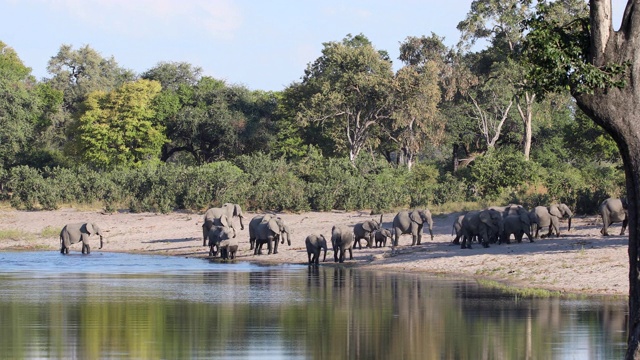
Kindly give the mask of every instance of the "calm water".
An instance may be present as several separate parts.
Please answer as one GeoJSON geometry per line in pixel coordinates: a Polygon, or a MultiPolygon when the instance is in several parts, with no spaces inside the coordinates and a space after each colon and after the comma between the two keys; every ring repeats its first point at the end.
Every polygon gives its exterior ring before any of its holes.
{"type": "Polygon", "coordinates": [[[104,253],[62,255],[57,252],[0,252],[0,358],[110,358],[167,359],[190,358],[340,359],[623,359],[626,346],[626,301],[606,298],[573,300],[567,299],[523,299],[484,288],[472,281],[455,281],[416,275],[396,275],[329,266],[313,269],[306,266],[259,266],[245,263],[229,264],[214,263],[201,259],[104,253]]]}

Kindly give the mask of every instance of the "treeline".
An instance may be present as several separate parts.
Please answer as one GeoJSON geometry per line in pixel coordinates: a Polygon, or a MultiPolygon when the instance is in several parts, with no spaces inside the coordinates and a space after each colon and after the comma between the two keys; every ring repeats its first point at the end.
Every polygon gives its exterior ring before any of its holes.
{"type": "MultiPolygon", "coordinates": [[[[406,38],[400,45],[400,69],[394,71],[387,51],[377,49],[363,34],[325,43],[321,56],[309,65],[300,79],[278,92],[253,90],[202,75],[202,69],[187,63],[164,62],[138,75],[87,46],[76,50],[64,44],[48,63],[49,78],[36,79],[12,48],[0,41],[0,184],[3,197],[20,209],[54,209],[61,204],[102,202],[108,211],[123,207],[136,211],[202,210],[211,205],[229,202],[244,204],[247,210],[276,210],[385,209],[475,202],[498,203],[516,202],[532,206],[558,201],[573,205],[578,214],[594,212],[600,200],[622,193],[624,179],[616,144],[578,110],[568,93],[539,99],[527,87],[528,65],[526,30],[519,26],[536,13],[532,8],[515,1],[512,7],[477,7],[459,25],[462,46],[448,48],[437,35],[406,38]],[[487,48],[474,52],[467,49],[478,40],[486,40],[487,48]]],[[[588,16],[585,3],[577,0],[548,5],[547,13],[571,27],[576,17],[588,16]]]]}

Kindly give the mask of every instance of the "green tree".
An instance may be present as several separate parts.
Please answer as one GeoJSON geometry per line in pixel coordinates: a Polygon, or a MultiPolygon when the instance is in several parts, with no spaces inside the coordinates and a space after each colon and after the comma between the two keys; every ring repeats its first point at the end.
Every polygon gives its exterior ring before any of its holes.
{"type": "Polygon", "coordinates": [[[152,100],[162,90],[159,82],[146,80],[127,83],[110,93],[98,92],[91,93],[83,104],[83,109],[78,121],[76,143],[77,155],[89,163],[99,168],[113,168],[119,166],[136,166],[145,161],[157,159],[160,153],[161,147],[167,140],[162,126],[154,123],[155,113],[151,106],[152,100]]]}
{"type": "Polygon", "coordinates": [[[619,30],[615,31],[612,22],[612,1],[590,0],[590,16],[575,19],[570,22],[552,18],[552,10],[562,3],[542,4],[538,7],[536,15],[530,19],[525,52],[529,65],[528,77],[533,89],[541,96],[550,91],[564,91],[568,88],[579,106],[593,121],[605,129],[615,141],[621,153],[625,170],[629,221],[629,312],[628,347],[626,359],[640,359],[640,234],[639,230],[640,220],[640,157],[640,105],[635,99],[640,98],[640,74],[637,70],[640,65],[640,56],[637,40],[640,36],[640,8],[636,0],[628,0],[619,30]]]}
{"type": "Polygon", "coordinates": [[[29,151],[36,137],[36,129],[41,113],[41,102],[35,80],[31,74],[31,69],[24,65],[14,49],[0,41],[0,166],[8,168],[20,162],[20,158],[29,151]]]}
{"type": "Polygon", "coordinates": [[[430,62],[421,67],[409,65],[399,69],[395,77],[394,107],[391,117],[391,138],[398,143],[402,154],[403,161],[410,170],[417,155],[427,142],[437,146],[443,140],[445,123],[439,115],[438,107],[441,97],[437,74],[438,70],[435,63],[430,62]]]}
{"type": "Polygon", "coordinates": [[[75,51],[71,45],[62,45],[57,54],[48,61],[47,72],[52,75],[44,81],[54,90],[62,92],[63,96],[62,102],[59,106],[59,111],[55,111],[49,118],[50,126],[48,136],[51,146],[61,148],[72,139],[73,133],[69,132],[79,109],[89,94],[96,91],[109,92],[117,88],[126,82],[134,80],[134,73],[119,66],[113,57],[103,58],[99,52],[86,45],[75,51]]]}
{"type": "Polygon", "coordinates": [[[377,51],[365,36],[361,34],[354,37],[349,35],[341,42],[331,42],[325,43],[320,57],[306,68],[300,90],[305,95],[297,119],[320,126],[322,130],[322,138],[323,150],[335,151],[339,154],[347,154],[353,164],[362,149],[369,145],[374,146],[375,138],[371,132],[390,116],[393,73],[388,56],[385,51],[377,51]]]}
{"type": "Polygon", "coordinates": [[[160,62],[153,68],[145,72],[141,76],[141,78],[149,80],[155,80],[161,83],[163,90],[171,90],[176,91],[179,87],[184,85],[189,86],[195,86],[201,78],[202,69],[185,62],[160,62]]]}

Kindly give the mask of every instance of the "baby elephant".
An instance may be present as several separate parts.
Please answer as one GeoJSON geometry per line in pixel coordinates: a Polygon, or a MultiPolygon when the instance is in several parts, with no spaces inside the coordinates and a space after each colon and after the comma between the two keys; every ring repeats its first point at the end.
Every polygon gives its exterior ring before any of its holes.
{"type": "Polygon", "coordinates": [[[100,241],[100,250],[103,246],[103,235],[99,227],[95,224],[87,222],[88,223],[74,223],[65,225],[60,233],[60,241],[61,247],[60,252],[63,254],[68,254],[70,245],[82,241],[82,253],[90,254],[89,237],[94,234],[99,235],[100,241]]]}
{"type": "Polygon", "coordinates": [[[392,239],[392,235],[390,230],[383,228],[382,228],[375,231],[374,231],[373,235],[376,247],[386,247],[387,239],[391,240],[392,239]]]}
{"type": "Polygon", "coordinates": [[[225,240],[220,242],[219,246],[221,259],[226,260],[234,260],[238,247],[238,242],[237,238],[233,238],[225,240]]]}
{"type": "Polygon", "coordinates": [[[326,260],[327,248],[327,242],[324,236],[320,235],[312,234],[305,239],[305,243],[307,251],[309,264],[319,265],[319,258],[321,250],[324,250],[323,262],[327,261],[326,260]]]}

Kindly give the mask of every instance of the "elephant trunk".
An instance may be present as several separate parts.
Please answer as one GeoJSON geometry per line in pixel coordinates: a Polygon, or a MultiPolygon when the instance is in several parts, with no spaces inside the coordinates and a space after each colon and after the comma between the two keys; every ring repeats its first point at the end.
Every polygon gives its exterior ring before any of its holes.
{"type": "Polygon", "coordinates": [[[101,235],[99,235],[100,239],[100,244],[99,249],[102,249],[103,245],[103,236],[101,235]]]}
{"type": "Polygon", "coordinates": [[[239,216],[239,220],[241,228],[241,230],[244,230],[243,217],[244,216],[239,216]]]}
{"type": "Polygon", "coordinates": [[[326,245],[323,247],[324,251],[323,262],[326,262],[326,257],[328,249],[326,245]]]}
{"type": "Polygon", "coordinates": [[[569,217],[568,222],[568,230],[570,233],[571,229],[572,217],[569,217]]]}

